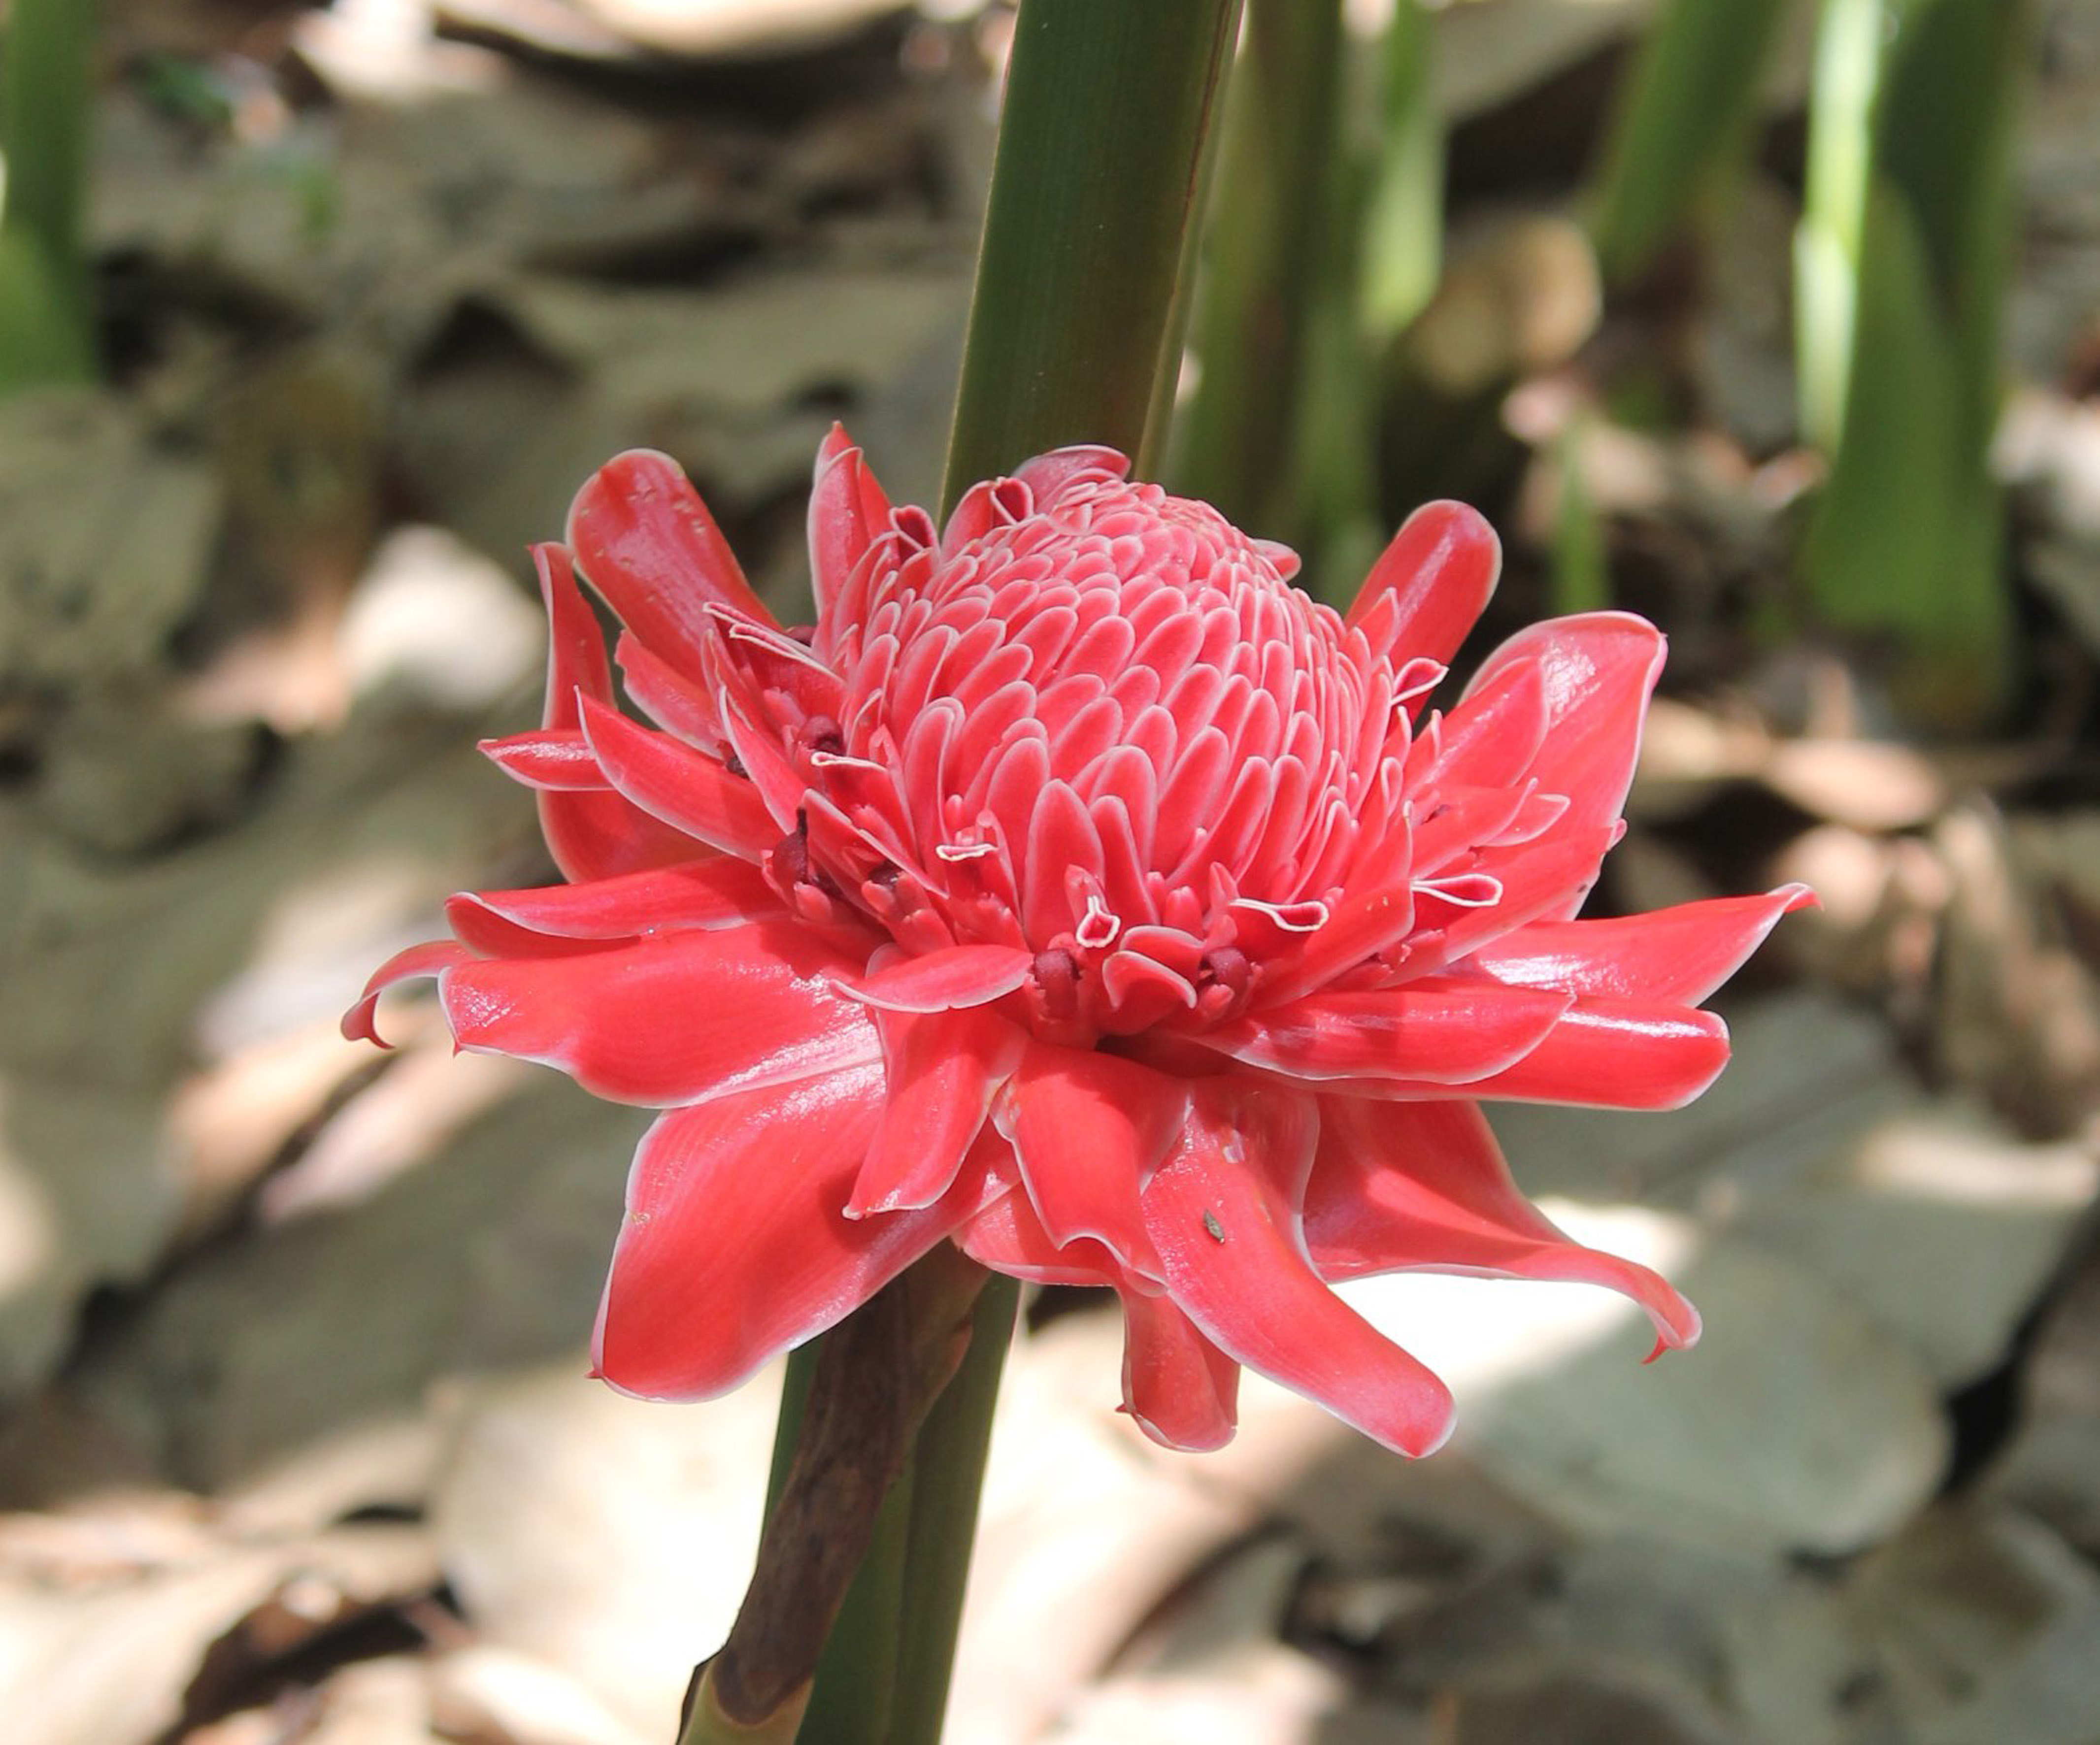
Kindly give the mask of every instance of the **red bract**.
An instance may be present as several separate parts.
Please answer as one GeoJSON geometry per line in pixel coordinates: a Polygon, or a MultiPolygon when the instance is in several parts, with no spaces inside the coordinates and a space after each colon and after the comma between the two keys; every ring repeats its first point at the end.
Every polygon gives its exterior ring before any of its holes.
{"type": "Polygon", "coordinates": [[[1126,1313],[1125,1403],[1149,1434],[1174,1447],[1213,1448],[1230,1436],[1241,1364],[1302,1390],[1386,1445],[1419,1455],[1448,1433],[1447,1390],[1330,1292],[1329,1280],[1408,1268],[1598,1282],[1635,1298],[1669,1347],[1697,1337],[1695,1311],[1652,1271],[1571,1242],[1520,1196],[1476,1104],[1483,1098],[1664,1108],[1696,1097],[1724,1064],[1726,1033],[1701,1002],[1807,893],[1799,887],[1608,922],[1572,919],[1613,841],[1663,639],[1639,618],[1604,613],[1544,624],[1503,646],[1449,714],[1421,712],[1495,583],[1497,542],[1471,510],[1440,503],[1407,522],[1344,619],[1290,587],[1295,557],[1127,473],[1111,451],[1068,448],[969,491],[945,527],[889,500],[837,431],[821,452],[809,522],[818,623],[783,631],[751,590],[702,502],[668,459],[625,454],[589,483],[559,544],[536,552],[553,636],[545,727],[487,747],[502,768],[537,788],[546,838],[567,884],[454,898],[452,941],[415,948],[380,970],[345,1029],[368,1037],[382,988],[432,973],[458,1043],[554,1064],[601,1096],[664,1110],[641,1145],[596,1335],[598,1368],[618,1388],[654,1398],[709,1397],[836,1321],[938,1242],[1020,1278],[1113,1288],[1126,1313]],[[616,649],[626,693],[655,725],[619,710],[597,621],[575,586],[571,559],[626,626],[616,649]]]}

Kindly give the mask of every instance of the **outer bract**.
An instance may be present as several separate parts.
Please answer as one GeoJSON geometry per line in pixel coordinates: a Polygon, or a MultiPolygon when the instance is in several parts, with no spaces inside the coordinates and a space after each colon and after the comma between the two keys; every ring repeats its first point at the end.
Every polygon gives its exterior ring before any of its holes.
{"type": "Polygon", "coordinates": [[[562,544],[536,553],[553,635],[545,727],[486,747],[504,769],[535,787],[562,885],[462,894],[448,906],[454,940],[408,950],[379,972],[345,1029],[368,1037],[381,989],[433,973],[458,1043],[555,1065],[601,1096],[664,1110],[639,1148],[595,1339],[598,1370],[624,1391],[673,1399],[713,1396],[839,1319],[938,1242],[1020,1278],[1110,1287],[1125,1309],[1127,1408],[1160,1442],[1203,1449],[1229,1438],[1242,1364],[1301,1390],[1392,1448],[1420,1455],[1449,1432],[1448,1390],[1328,1290],[1328,1281],[1403,1268],[1591,1281],[1627,1293],[1652,1317],[1661,1350],[1696,1338],[1695,1311],[1648,1269],[1571,1242],[1520,1195],[1476,1104],[1485,1098],[1665,1108],[1697,1095],[1724,1064],[1726,1031],[1698,1005],[1807,893],[1798,888],[1612,921],[1573,919],[1614,840],[1663,639],[1639,618],[1606,613],[1544,624],[1503,646],[1448,714],[1422,712],[1495,583],[1497,542],[1471,509],[1433,504],[1403,527],[1344,619],[1290,586],[1295,557],[1127,473],[1111,451],[1069,448],[971,491],[942,530],[919,508],[893,508],[842,431],[821,452],[809,521],[818,624],[783,630],[752,592],[700,499],[664,456],[624,454],[585,487],[562,544]],[[626,694],[654,724],[622,713],[577,568],[625,625],[616,650],[626,694]]]}

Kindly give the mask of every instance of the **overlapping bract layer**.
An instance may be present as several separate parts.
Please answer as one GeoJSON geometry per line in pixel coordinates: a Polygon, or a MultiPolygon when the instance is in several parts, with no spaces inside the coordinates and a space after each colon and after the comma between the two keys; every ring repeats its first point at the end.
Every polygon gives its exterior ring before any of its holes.
{"type": "Polygon", "coordinates": [[[1128,481],[1121,456],[1093,447],[1053,452],[970,491],[944,527],[890,501],[838,431],[821,453],[809,522],[818,624],[785,631],[752,592],[704,506],[672,462],[645,452],[616,458],[579,496],[564,545],[536,553],[553,641],[544,727],[487,748],[538,797],[563,885],[456,897],[451,941],[412,949],[379,972],[345,1029],[368,1036],[382,988],[431,973],[459,1044],[551,1064],[600,1095],[664,1110],[641,1145],[596,1337],[599,1370],[618,1387],[651,1397],[707,1397],[836,1320],[942,1240],[1008,1274],[1114,1289],[1126,1309],[1125,1403],[1151,1435],[1184,1448],[1224,1441],[1242,1364],[1301,1390],[1392,1448],[1423,1453],[1447,1434],[1451,1404],[1441,1382],[1335,1298],[1329,1281],[1406,1267],[1599,1282],[1646,1309],[1663,1348],[1697,1337],[1690,1306],[1645,1268],[1573,1244],[1522,1198],[1476,1106],[1484,1097],[1662,1108],[1697,1095],[1724,1064],[1726,1032],[1699,1004],[1806,894],[1798,888],[1616,921],[1573,919],[1612,843],[1663,642],[1643,620],[1608,613],[1544,624],[1503,646],[1447,715],[1423,710],[1495,583],[1496,541],[1470,509],[1440,503],[1408,521],[1344,619],[1291,587],[1292,555],[1244,537],[1210,509],[1128,481]],[[573,563],[618,615],[625,714],[573,563]]]}

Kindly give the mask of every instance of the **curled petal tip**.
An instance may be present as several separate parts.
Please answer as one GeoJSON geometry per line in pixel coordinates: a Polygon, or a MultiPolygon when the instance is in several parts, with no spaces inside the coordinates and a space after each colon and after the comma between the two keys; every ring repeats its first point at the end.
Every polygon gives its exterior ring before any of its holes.
{"type": "Polygon", "coordinates": [[[395,1046],[385,1039],[377,1031],[376,1021],[379,995],[375,992],[364,997],[345,1013],[339,1024],[340,1033],[347,1042],[370,1043],[388,1052],[394,1051],[395,1046]]]}
{"type": "Polygon", "coordinates": [[[412,945],[395,954],[372,974],[358,1000],[345,1014],[338,1027],[346,1041],[370,1042],[390,1051],[393,1046],[385,1042],[377,1033],[376,1023],[377,1005],[384,991],[402,980],[441,975],[443,971],[471,959],[472,954],[455,941],[448,940],[412,945]]]}

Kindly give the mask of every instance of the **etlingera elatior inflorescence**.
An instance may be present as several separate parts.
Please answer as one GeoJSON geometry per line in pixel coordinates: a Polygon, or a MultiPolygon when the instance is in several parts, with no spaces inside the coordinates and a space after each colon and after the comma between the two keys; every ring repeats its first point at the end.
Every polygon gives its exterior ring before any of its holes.
{"type": "Polygon", "coordinates": [[[1419,1455],[1448,1434],[1452,1403],[1440,1381],[1330,1292],[1330,1281],[1406,1268],[1596,1282],[1637,1300],[1667,1347],[1697,1337],[1695,1311],[1648,1269],[1573,1243],[1520,1194],[1478,1106],[1484,1099],[1664,1108],[1696,1097],[1725,1064],[1727,1032],[1700,1004],[1807,892],[1798,887],[1612,920],[1573,919],[1614,841],[1664,640],[1642,619],[1610,612],[1545,622],[1502,645],[1447,712],[1427,707],[1497,579],[1497,542],[1472,510],[1437,503],[1408,520],[1343,617],[1294,588],[1295,556],[1148,483],[1105,448],[1061,449],[968,491],[942,528],[920,508],[893,507],[842,431],[821,451],[809,520],[816,624],[783,629],[752,591],[699,497],[664,456],[622,455],[584,487],[562,544],[536,552],[553,644],[544,727],[486,747],[501,768],[534,787],[562,884],[454,897],[449,940],[406,950],[379,972],[345,1029],[368,1036],[382,988],[430,974],[459,1045],[549,1063],[601,1096],[664,1111],[640,1144],[595,1337],[597,1368],[616,1387],[652,1398],[709,1397],[841,1318],[937,1243],[1020,1278],[1114,1289],[1126,1315],[1125,1405],[1157,1440],[1202,1449],[1230,1436],[1241,1365],[1300,1390],[1385,1444],[1419,1455]],[[624,712],[578,570],[618,617],[624,712]]]}

